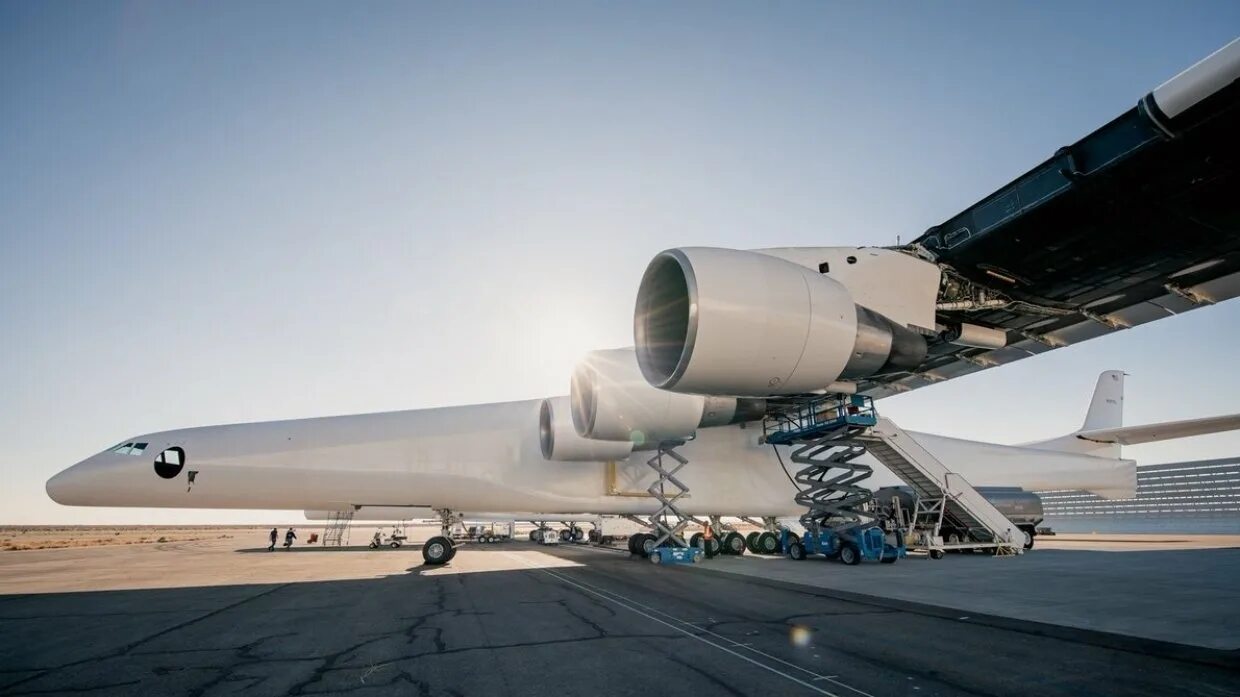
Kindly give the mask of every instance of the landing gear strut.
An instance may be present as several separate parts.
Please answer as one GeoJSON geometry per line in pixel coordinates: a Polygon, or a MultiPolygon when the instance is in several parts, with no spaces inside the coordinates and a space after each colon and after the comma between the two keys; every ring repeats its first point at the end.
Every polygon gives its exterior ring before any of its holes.
{"type": "Polygon", "coordinates": [[[431,538],[423,545],[422,554],[424,561],[427,565],[439,565],[447,563],[455,556],[456,548],[451,538],[451,526],[457,520],[449,509],[438,509],[441,523],[441,534],[431,538]]]}

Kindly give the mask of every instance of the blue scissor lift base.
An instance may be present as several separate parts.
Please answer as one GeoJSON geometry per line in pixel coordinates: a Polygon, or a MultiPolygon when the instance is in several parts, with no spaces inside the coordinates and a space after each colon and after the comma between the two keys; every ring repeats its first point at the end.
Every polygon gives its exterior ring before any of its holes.
{"type": "Polygon", "coordinates": [[[669,546],[657,548],[650,552],[649,558],[652,563],[664,565],[673,564],[687,564],[700,562],[704,556],[703,550],[697,547],[682,547],[669,546]]]}
{"type": "Polygon", "coordinates": [[[798,542],[806,554],[822,555],[828,559],[841,559],[841,551],[845,545],[851,545],[858,553],[857,561],[877,561],[885,563],[892,563],[908,555],[904,542],[904,535],[898,530],[895,535],[897,542],[894,546],[886,542],[886,532],[876,523],[868,523],[863,525],[837,530],[828,528],[820,530],[817,535],[807,531],[805,536],[799,540],[795,540],[792,533],[786,527],[781,533],[781,545],[783,553],[794,559],[799,558],[792,555],[792,543],[798,542]]]}

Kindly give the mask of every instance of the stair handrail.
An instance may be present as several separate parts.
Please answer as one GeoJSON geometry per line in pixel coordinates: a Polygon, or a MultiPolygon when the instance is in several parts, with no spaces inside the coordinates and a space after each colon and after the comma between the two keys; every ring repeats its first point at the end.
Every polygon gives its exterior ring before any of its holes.
{"type": "MultiPolygon", "coordinates": [[[[1007,544],[1017,544],[1016,540],[1012,539],[1012,531],[1016,527],[1005,515],[1003,519],[1008,521],[1008,525],[1005,531],[1005,538],[1001,541],[1007,544]]],[[[971,489],[976,492],[981,496],[981,493],[963,475],[949,471],[945,474],[957,476],[962,481],[971,489]]],[[[958,499],[954,494],[952,497],[954,501],[958,499]]],[[[945,493],[949,493],[949,489],[945,488],[945,493]]]]}

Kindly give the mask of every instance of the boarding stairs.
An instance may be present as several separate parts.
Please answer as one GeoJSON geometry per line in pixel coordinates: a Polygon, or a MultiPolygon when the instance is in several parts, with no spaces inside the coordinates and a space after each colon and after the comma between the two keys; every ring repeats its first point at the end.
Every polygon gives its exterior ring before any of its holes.
{"type": "Polygon", "coordinates": [[[872,456],[910,486],[920,501],[942,501],[943,514],[953,519],[956,525],[973,533],[976,538],[979,532],[996,544],[1000,553],[1022,553],[1024,546],[1025,534],[981,494],[962,476],[949,470],[935,457],[911,436],[888,418],[878,418],[875,425],[857,438],[872,456]]]}
{"type": "Polygon", "coordinates": [[[329,514],[324,530],[322,546],[342,546],[348,543],[348,534],[355,511],[354,507],[343,510],[333,511],[329,514]]]}
{"type": "Polygon", "coordinates": [[[791,460],[802,467],[793,477],[800,490],[795,500],[809,510],[800,520],[809,531],[829,527],[837,530],[873,519],[872,492],[859,484],[872,474],[872,468],[856,460],[867,452],[912,488],[919,501],[935,502],[931,509],[940,511],[933,533],[945,518],[977,538],[989,538],[989,546],[1003,554],[1023,552],[1024,534],[961,476],[951,471],[891,420],[878,417],[868,396],[828,395],[814,397],[768,418],[765,437],[766,443],[795,446],[791,460]]]}

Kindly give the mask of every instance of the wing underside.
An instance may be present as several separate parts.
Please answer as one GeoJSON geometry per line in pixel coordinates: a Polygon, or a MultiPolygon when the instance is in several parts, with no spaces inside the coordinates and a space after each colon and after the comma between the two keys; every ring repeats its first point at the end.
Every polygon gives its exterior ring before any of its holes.
{"type": "Polygon", "coordinates": [[[1135,107],[956,216],[926,232],[904,250],[932,259],[944,269],[936,316],[941,328],[969,324],[1004,330],[1008,345],[999,349],[982,349],[935,341],[925,363],[915,371],[874,377],[859,384],[859,390],[876,398],[901,393],[1206,306],[1240,295],[1240,127],[1240,79],[1240,42],[1226,47],[1230,81],[1207,97],[1170,117],[1160,110],[1152,92],[1135,107]]]}

